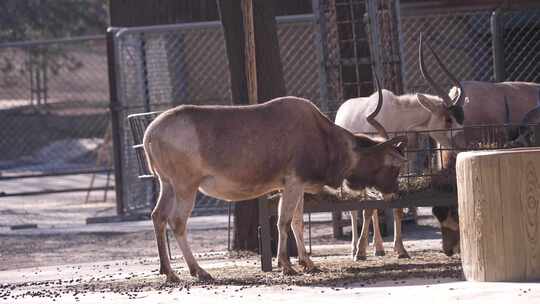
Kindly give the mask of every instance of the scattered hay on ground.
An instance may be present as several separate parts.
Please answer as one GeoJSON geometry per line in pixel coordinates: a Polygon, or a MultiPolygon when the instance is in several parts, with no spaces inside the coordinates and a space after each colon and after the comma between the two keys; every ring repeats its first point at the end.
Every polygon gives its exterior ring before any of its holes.
{"type": "Polygon", "coordinates": [[[66,280],[21,283],[0,285],[0,299],[17,299],[22,297],[55,298],[67,294],[75,296],[87,293],[116,293],[135,298],[139,292],[155,291],[162,292],[188,292],[194,287],[209,289],[216,289],[216,292],[237,292],[247,288],[265,286],[278,286],[286,290],[292,286],[335,287],[346,287],[352,283],[362,286],[367,286],[383,281],[393,281],[395,285],[406,284],[408,280],[421,278],[434,283],[440,282],[441,278],[464,279],[459,258],[449,258],[434,250],[411,251],[413,259],[399,259],[392,253],[384,257],[370,257],[365,261],[354,262],[347,256],[318,256],[313,258],[320,271],[313,273],[300,273],[295,276],[283,276],[277,267],[271,272],[261,272],[258,255],[243,252],[221,255],[210,255],[198,257],[216,280],[212,282],[200,282],[190,276],[181,259],[173,260],[182,282],[175,284],[165,282],[165,276],[159,274],[157,269],[136,274],[129,273],[120,278],[111,279],[110,275],[94,276],[83,279],[77,278],[66,280]]]}

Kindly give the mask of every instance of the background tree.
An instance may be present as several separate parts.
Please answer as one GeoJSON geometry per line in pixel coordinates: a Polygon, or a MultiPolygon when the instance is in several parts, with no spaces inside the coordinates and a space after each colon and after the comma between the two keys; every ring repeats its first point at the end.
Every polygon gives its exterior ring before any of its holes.
{"type": "MultiPolygon", "coordinates": [[[[1,16],[0,21],[0,43],[43,40],[74,37],[88,35],[104,34],[108,23],[107,0],[88,0],[84,1],[62,0],[1,0],[0,5],[1,16]]],[[[29,72],[33,79],[31,81],[43,91],[47,92],[47,75],[56,75],[63,67],[72,71],[81,67],[82,63],[69,53],[63,45],[55,44],[40,47],[34,46],[25,48],[27,53],[21,53],[22,48],[5,48],[0,50],[0,71],[4,77],[0,80],[4,85],[8,85],[14,76],[25,77],[29,72]]]]}
{"type": "Polygon", "coordinates": [[[63,0],[2,0],[0,3],[0,10],[2,13],[2,18],[0,18],[0,42],[8,42],[50,39],[71,37],[100,34],[104,34],[108,23],[107,0],[87,0],[83,1],[63,0]]]}

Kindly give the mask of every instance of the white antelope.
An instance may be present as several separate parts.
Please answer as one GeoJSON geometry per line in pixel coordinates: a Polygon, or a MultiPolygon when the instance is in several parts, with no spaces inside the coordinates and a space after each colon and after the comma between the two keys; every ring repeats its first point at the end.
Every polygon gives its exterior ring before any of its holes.
{"type": "MultiPolygon", "coordinates": [[[[458,81],[444,65],[428,43],[427,46],[445,74],[451,79],[454,85],[447,94],[429,75],[424,62],[424,48],[420,34],[419,53],[419,63],[421,74],[437,95],[418,93],[414,94],[396,95],[389,91],[383,90],[368,97],[349,99],[339,108],[336,116],[335,123],[353,132],[360,132],[369,133],[377,130],[367,121],[367,115],[377,106],[378,95],[382,94],[385,101],[377,119],[383,124],[388,132],[443,130],[428,133],[442,148],[465,147],[467,142],[473,140],[482,135],[471,129],[464,132],[454,132],[449,130],[480,124],[503,124],[505,119],[503,98],[507,97],[512,114],[509,122],[518,123],[528,110],[535,106],[536,97],[540,89],[540,85],[535,83],[515,82],[492,83],[473,81],[458,81]]],[[[364,222],[361,235],[359,240],[356,227],[357,217],[357,212],[351,212],[352,230],[352,250],[354,259],[365,259],[368,241],[367,241],[371,210],[364,210],[364,222]]],[[[402,243],[401,226],[402,210],[394,210],[394,250],[401,258],[409,256],[402,243]]],[[[376,211],[373,215],[374,229],[374,247],[376,255],[383,255],[384,251],[378,223],[378,217],[376,211]]],[[[442,207],[443,211],[434,208],[434,212],[451,214],[451,209],[442,207]]],[[[415,138],[409,138],[409,149],[414,148],[415,138]]],[[[390,198],[386,193],[385,198],[390,198]]]]}

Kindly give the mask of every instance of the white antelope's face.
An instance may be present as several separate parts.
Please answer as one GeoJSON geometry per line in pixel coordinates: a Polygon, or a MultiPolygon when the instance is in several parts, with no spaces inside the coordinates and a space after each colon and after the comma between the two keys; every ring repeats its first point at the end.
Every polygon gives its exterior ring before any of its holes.
{"type": "Polygon", "coordinates": [[[453,130],[463,128],[463,109],[459,106],[448,107],[444,105],[442,98],[436,96],[418,93],[417,96],[418,102],[431,114],[425,126],[425,130],[438,130],[430,133],[433,138],[443,146],[450,147],[454,145],[453,139],[460,133],[453,130]]]}

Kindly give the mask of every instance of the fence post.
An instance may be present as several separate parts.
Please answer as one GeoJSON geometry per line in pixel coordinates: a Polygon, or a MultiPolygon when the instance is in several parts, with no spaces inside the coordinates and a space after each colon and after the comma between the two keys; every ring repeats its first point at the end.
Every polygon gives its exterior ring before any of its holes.
{"type": "Polygon", "coordinates": [[[270,231],[271,227],[270,223],[269,204],[267,197],[262,197],[258,199],[259,224],[258,228],[259,246],[259,250],[261,261],[261,267],[262,271],[267,272],[272,271],[272,259],[271,240],[270,231]]]}
{"type": "Polygon", "coordinates": [[[503,23],[503,14],[500,9],[496,9],[491,16],[491,30],[492,38],[493,58],[494,74],[494,78],[496,82],[501,82],[505,80],[505,72],[504,51],[504,47],[503,32],[504,28],[503,23]]]}
{"type": "Polygon", "coordinates": [[[116,54],[114,37],[117,31],[115,28],[109,27],[106,34],[107,46],[108,79],[109,83],[110,101],[109,106],[111,114],[111,124],[112,130],[113,150],[114,164],[115,184],[117,215],[121,216],[125,214],[125,209],[123,195],[123,190],[122,149],[121,131],[122,123],[119,112],[121,108],[117,98],[117,93],[116,54]]]}
{"type": "Polygon", "coordinates": [[[326,28],[326,21],[324,15],[324,10],[320,6],[320,2],[324,0],[312,0],[312,4],[313,12],[315,20],[315,24],[317,27],[315,33],[315,38],[320,56],[319,61],[319,74],[320,96],[320,107],[322,112],[329,112],[328,99],[328,91],[327,68],[326,66],[327,62],[327,58],[326,39],[327,35],[326,28]]]}

